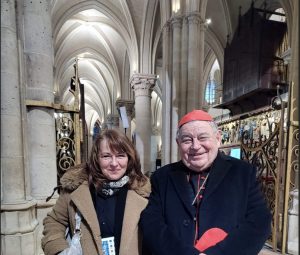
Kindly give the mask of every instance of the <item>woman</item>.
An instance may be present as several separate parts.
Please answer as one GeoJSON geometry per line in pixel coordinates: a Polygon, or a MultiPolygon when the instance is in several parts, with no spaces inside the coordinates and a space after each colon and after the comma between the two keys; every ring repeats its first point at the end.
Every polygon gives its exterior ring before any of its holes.
{"type": "Polygon", "coordinates": [[[42,247],[46,255],[55,255],[68,248],[68,244],[65,238],[65,231],[69,225],[72,233],[74,233],[75,223],[75,214],[78,209],[82,217],[81,224],[81,244],[84,255],[103,255],[102,246],[102,242],[103,238],[114,237],[115,254],[124,255],[137,255],[146,253],[142,249],[142,242],[138,225],[141,211],[145,208],[150,191],[150,184],[149,180],[142,172],[138,155],[133,145],[124,134],[116,130],[105,130],[98,136],[93,145],[89,161],[88,163],[80,165],[67,171],[60,180],[62,185],[60,195],[53,209],[44,220],[44,228],[42,242],[42,247]]]}

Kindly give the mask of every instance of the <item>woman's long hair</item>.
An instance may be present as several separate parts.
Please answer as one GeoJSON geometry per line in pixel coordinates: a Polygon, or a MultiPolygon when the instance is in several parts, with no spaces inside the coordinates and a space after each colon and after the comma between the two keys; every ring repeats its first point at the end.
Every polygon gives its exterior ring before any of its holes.
{"type": "Polygon", "coordinates": [[[125,175],[126,175],[130,178],[128,184],[131,188],[133,183],[138,184],[138,186],[142,186],[147,182],[147,177],[142,173],[140,161],[138,154],[132,142],[128,139],[126,135],[117,130],[113,129],[108,129],[101,132],[94,142],[92,148],[89,160],[87,163],[87,171],[90,185],[94,185],[97,190],[101,189],[104,182],[107,182],[107,178],[103,174],[99,164],[100,146],[102,141],[106,140],[109,147],[113,152],[118,153],[126,153],[128,157],[128,163],[125,175]]]}

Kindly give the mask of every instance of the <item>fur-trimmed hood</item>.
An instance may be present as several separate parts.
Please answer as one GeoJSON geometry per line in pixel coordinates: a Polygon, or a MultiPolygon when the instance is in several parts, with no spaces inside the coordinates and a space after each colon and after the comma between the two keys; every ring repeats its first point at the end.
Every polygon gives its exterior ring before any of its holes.
{"type": "MultiPolygon", "coordinates": [[[[60,180],[61,184],[61,188],[69,192],[71,192],[77,189],[84,181],[88,181],[88,175],[85,168],[83,167],[79,167],[81,168],[74,168],[69,170],[64,174],[60,180]]],[[[141,196],[146,198],[149,197],[151,190],[151,185],[149,180],[147,177],[147,182],[142,186],[141,186],[136,182],[134,182],[131,188],[133,190],[138,194],[141,196]]]]}
{"type": "Polygon", "coordinates": [[[71,192],[78,188],[84,181],[88,181],[88,175],[85,168],[77,167],[79,168],[73,168],[69,170],[61,177],[60,182],[62,186],[62,189],[66,190],[70,192],[71,192]]]}

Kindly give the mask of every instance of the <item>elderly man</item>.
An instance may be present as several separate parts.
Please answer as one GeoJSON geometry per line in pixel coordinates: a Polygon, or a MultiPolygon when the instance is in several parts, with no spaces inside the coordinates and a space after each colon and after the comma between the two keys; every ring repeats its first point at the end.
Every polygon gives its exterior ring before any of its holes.
{"type": "Polygon", "coordinates": [[[156,255],[257,255],[270,234],[271,216],[256,179],[256,172],[253,166],[241,160],[226,156],[219,152],[221,136],[215,123],[209,114],[201,110],[194,110],[183,117],[178,124],[177,139],[181,160],[163,167],[156,171],[151,177],[152,185],[152,192],[150,196],[148,205],[141,215],[140,225],[143,233],[145,243],[151,252],[156,255]]]}

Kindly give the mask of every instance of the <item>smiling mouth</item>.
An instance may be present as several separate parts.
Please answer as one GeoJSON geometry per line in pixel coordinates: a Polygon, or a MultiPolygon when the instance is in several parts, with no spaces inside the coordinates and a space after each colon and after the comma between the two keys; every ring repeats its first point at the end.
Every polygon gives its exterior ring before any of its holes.
{"type": "Polygon", "coordinates": [[[190,154],[189,155],[190,157],[194,157],[201,156],[205,154],[205,151],[204,153],[190,154]]]}
{"type": "Polygon", "coordinates": [[[195,154],[189,155],[189,159],[191,160],[192,159],[198,159],[202,157],[205,153],[201,153],[203,154],[195,154]]]}
{"type": "Polygon", "coordinates": [[[110,170],[110,172],[115,173],[119,172],[121,170],[110,170]]]}

